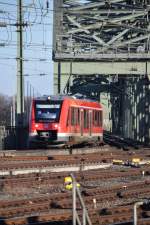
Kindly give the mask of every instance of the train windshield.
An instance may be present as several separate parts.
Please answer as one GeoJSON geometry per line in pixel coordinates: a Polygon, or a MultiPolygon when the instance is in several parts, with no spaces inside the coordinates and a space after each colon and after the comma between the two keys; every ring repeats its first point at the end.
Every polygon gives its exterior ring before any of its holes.
{"type": "Polygon", "coordinates": [[[35,112],[36,122],[41,122],[39,121],[45,122],[43,121],[48,122],[58,122],[59,120],[60,113],[61,107],[61,102],[50,102],[42,103],[39,102],[35,104],[35,112]]]}

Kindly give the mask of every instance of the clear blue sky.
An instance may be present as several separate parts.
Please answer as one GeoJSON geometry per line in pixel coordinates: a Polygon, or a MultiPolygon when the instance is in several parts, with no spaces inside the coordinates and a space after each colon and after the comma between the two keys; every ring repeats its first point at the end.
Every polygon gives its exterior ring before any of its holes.
{"type": "MultiPolygon", "coordinates": [[[[37,92],[41,94],[53,94],[53,73],[52,50],[53,11],[53,0],[48,0],[49,4],[49,8],[47,10],[47,0],[22,0],[24,5],[23,9],[24,21],[28,23],[28,27],[24,28],[24,63],[25,93],[26,96],[27,92],[27,84],[36,95],[37,92]]],[[[11,96],[16,93],[16,79],[17,73],[16,69],[17,45],[16,26],[14,26],[16,22],[17,12],[17,0],[0,0],[0,22],[5,22],[9,25],[5,28],[0,27],[0,44],[5,44],[5,47],[0,47],[0,71],[1,75],[0,82],[0,93],[11,96]]]]}

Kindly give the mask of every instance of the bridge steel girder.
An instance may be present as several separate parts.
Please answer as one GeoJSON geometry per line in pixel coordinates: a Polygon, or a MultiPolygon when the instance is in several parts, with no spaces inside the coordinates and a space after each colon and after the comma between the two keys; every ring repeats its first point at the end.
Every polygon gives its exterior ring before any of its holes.
{"type": "Polygon", "coordinates": [[[54,90],[55,94],[59,92],[61,92],[62,93],[69,79],[69,78],[72,74],[81,75],[90,75],[94,74],[109,75],[109,74],[114,75],[121,75],[125,76],[129,75],[131,76],[133,74],[139,76],[139,75],[143,76],[147,74],[150,81],[150,62],[125,62],[127,63],[121,62],[63,62],[58,61],[60,62],[54,62],[54,90]],[[60,87],[60,91],[58,89],[58,79],[60,83],[59,85],[60,87]],[[61,71],[61,76],[57,75],[60,73],[57,71],[61,71]]]}
{"type": "Polygon", "coordinates": [[[149,21],[150,17],[150,0],[111,0],[107,1],[99,0],[78,1],[62,0],[54,0],[54,28],[53,57],[54,61],[61,60],[80,60],[101,61],[109,59],[118,60],[150,60],[150,45],[149,41],[150,37],[150,25],[149,21]]]}

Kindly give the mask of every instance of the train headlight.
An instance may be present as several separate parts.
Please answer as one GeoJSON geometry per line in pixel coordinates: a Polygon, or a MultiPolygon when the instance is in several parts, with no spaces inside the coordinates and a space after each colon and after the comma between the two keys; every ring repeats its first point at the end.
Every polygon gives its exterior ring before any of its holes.
{"type": "Polygon", "coordinates": [[[40,126],[37,124],[35,124],[35,128],[38,128],[40,126]]]}
{"type": "Polygon", "coordinates": [[[54,128],[58,128],[58,124],[56,124],[55,123],[54,128]]]}

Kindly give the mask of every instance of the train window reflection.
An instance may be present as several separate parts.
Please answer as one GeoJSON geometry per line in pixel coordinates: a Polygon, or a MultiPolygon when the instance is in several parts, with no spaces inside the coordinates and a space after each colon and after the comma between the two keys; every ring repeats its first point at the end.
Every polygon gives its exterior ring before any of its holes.
{"type": "Polygon", "coordinates": [[[36,114],[35,112],[36,118],[36,122],[43,121],[49,121],[58,122],[59,120],[60,111],[61,105],[59,104],[36,104],[35,108],[36,114]]]}
{"type": "Polygon", "coordinates": [[[102,112],[100,111],[94,110],[93,113],[93,125],[97,127],[102,126],[102,112]]]}

